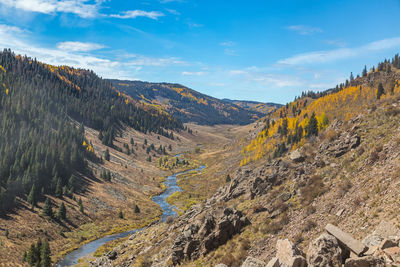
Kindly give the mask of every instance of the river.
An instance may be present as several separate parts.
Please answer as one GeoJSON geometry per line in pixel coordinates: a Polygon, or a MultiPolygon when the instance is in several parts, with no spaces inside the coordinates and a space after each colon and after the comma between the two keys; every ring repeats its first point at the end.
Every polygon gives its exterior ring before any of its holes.
{"type": "MultiPolygon", "coordinates": [[[[65,257],[55,264],[55,267],[61,267],[72,266],[77,264],[79,259],[92,254],[102,245],[108,242],[134,234],[134,233],[143,230],[141,229],[135,229],[121,233],[110,235],[104,237],[90,242],[64,256],[65,257]]],[[[161,194],[153,197],[152,199],[155,203],[159,204],[163,211],[162,215],[161,220],[164,221],[170,216],[177,216],[176,210],[175,212],[176,207],[169,204],[166,201],[167,198],[174,193],[179,191],[183,191],[177,184],[177,176],[192,171],[199,171],[203,170],[206,166],[202,165],[196,169],[192,169],[174,174],[167,177],[164,183],[166,186],[166,190],[161,194]]],[[[175,156],[179,156],[179,154],[175,156]]]]}

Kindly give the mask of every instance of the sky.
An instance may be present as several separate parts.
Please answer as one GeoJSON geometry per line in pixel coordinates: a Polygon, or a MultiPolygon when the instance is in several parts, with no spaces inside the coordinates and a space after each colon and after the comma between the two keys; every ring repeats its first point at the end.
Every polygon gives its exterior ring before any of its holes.
{"type": "Polygon", "coordinates": [[[352,71],[356,77],[365,65],[369,68],[400,51],[400,0],[394,0],[297,0],[250,0],[246,1],[232,0],[69,0],[0,0],[0,48],[10,48],[17,53],[29,56],[53,65],[66,65],[93,70],[104,78],[180,83],[198,91],[215,97],[266,102],[287,103],[306,90],[325,90],[345,81],[352,71]]]}

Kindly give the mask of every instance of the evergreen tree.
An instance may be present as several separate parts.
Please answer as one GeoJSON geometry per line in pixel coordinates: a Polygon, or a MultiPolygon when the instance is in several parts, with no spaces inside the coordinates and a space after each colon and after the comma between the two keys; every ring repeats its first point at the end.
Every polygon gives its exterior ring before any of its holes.
{"type": "Polygon", "coordinates": [[[118,217],[121,219],[123,219],[123,214],[122,210],[119,210],[118,217]]]}
{"type": "Polygon", "coordinates": [[[363,71],[362,72],[362,76],[365,77],[366,77],[368,72],[367,73],[367,68],[365,64],[363,71]]]}
{"type": "Polygon", "coordinates": [[[231,178],[229,174],[227,174],[225,181],[228,182],[232,181],[231,180],[231,178]]]}
{"type": "Polygon", "coordinates": [[[104,154],[104,159],[108,161],[110,161],[110,156],[109,149],[107,148],[104,154]]]}
{"type": "Polygon", "coordinates": [[[308,138],[312,136],[317,136],[318,134],[318,122],[316,118],[315,113],[312,113],[311,117],[310,118],[308,123],[305,128],[306,136],[308,138]]]}
{"type": "Polygon", "coordinates": [[[78,205],[79,205],[79,209],[81,213],[84,213],[84,209],[83,204],[81,198],[79,198],[78,205]]]}
{"type": "Polygon", "coordinates": [[[65,220],[66,218],[66,208],[64,204],[64,203],[63,201],[59,207],[57,214],[57,218],[60,220],[65,220]]]}
{"type": "Polygon", "coordinates": [[[32,209],[36,204],[37,200],[36,199],[36,188],[35,184],[33,184],[27,199],[28,203],[31,204],[32,209]]]}
{"type": "Polygon", "coordinates": [[[53,213],[50,200],[49,198],[46,198],[43,209],[42,210],[42,214],[51,218],[53,217],[53,213]]]}
{"type": "Polygon", "coordinates": [[[140,213],[140,209],[139,209],[138,205],[135,204],[134,211],[134,213],[140,213]]]}
{"type": "Polygon", "coordinates": [[[51,267],[51,253],[48,241],[46,238],[45,240],[42,244],[40,250],[40,266],[43,267],[51,267]]]}
{"type": "Polygon", "coordinates": [[[379,100],[384,93],[384,88],[382,84],[383,83],[379,83],[377,91],[377,99],[379,100]]]}

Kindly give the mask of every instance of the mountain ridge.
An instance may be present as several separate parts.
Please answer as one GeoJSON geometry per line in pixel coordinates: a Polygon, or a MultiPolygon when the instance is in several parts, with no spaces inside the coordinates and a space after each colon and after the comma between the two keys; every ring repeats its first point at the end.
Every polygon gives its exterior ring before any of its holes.
{"type": "MultiPolygon", "coordinates": [[[[169,113],[184,122],[194,122],[200,124],[210,125],[221,124],[238,124],[242,125],[252,122],[274,110],[278,105],[274,104],[272,105],[261,103],[256,104],[264,106],[260,111],[254,108],[245,108],[232,102],[221,100],[217,98],[206,95],[180,84],[172,83],[156,83],[139,81],[119,80],[111,80],[110,81],[116,89],[130,96],[140,103],[165,111],[169,113]]],[[[241,101],[244,103],[248,101],[241,101]]]]}

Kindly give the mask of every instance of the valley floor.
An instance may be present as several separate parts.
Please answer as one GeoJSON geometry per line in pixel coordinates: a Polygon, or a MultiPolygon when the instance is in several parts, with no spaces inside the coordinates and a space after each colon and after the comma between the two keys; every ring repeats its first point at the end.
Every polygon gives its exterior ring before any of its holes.
{"type": "MultiPolygon", "coordinates": [[[[5,218],[0,218],[0,229],[8,232],[8,236],[0,236],[0,266],[21,265],[23,253],[29,248],[30,244],[38,239],[49,239],[54,263],[58,258],[81,245],[103,236],[145,226],[159,219],[161,212],[160,207],[152,201],[151,197],[163,191],[162,182],[165,176],[186,169],[203,164],[207,165],[207,169],[199,175],[192,175],[188,178],[180,177],[178,183],[185,191],[174,195],[167,200],[178,207],[180,212],[186,210],[192,205],[207,198],[220,186],[225,183],[226,175],[233,166],[238,166],[240,159],[240,152],[241,143],[246,141],[247,135],[254,130],[255,124],[244,126],[221,125],[212,127],[188,124],[189,128],[193,130],[193,135],[187,132],[175,133],[174,140],[153,134],[146,135],[127,128],[123,133],[114,143],[116,149],[109,148],[110,154],[110,160],[104,160],[103,164],[88,162],[92,175],[82,176],[82,189],[71,198],[65,196],[62,200],[55,198],[51,198],[54,212],[63,201],[67,209],[67,221],[60,223],[41,215],[42,202],[32,211],[27,203],[22,202],[21,207],[10,214],[5,218]],[[172,156],[184,153],[184,158],[188,161],[187,165],[174,166],[172,156]],[[160,145],[167,148],[171,145],[172,150],[166,150],[168,155],[162,155],[156,150],[160,145]],[[103,171],[111,173],[111,182],[105,181],[102,177],[103,171]],[[160,167],[159,158],[167,158],[167,164],[160,167]],[[79,211],[78,199],[82,200],[84,211],[79,211]],[[133,212],[136,204],[140,209],[140,213],[133,212]],[[133,153],[126,154],[126,146],[130,148],[133,153]],[[154,150],[146,151],[154,143],[154,150]],[[121,210],[123,218],[118,217],[121,210]],[[133,137],[134,145],[130,144],[133,137]],[[150,155],[151,162],[147,161],[150,155]]],[[[97,155],[104,157],[106,148],[97,138],[99,132],[86,128],[86,137],[92,144],[97,155]]],[[[107,248],[103,247],[96,254],[101,255],[107,248]]]]}

